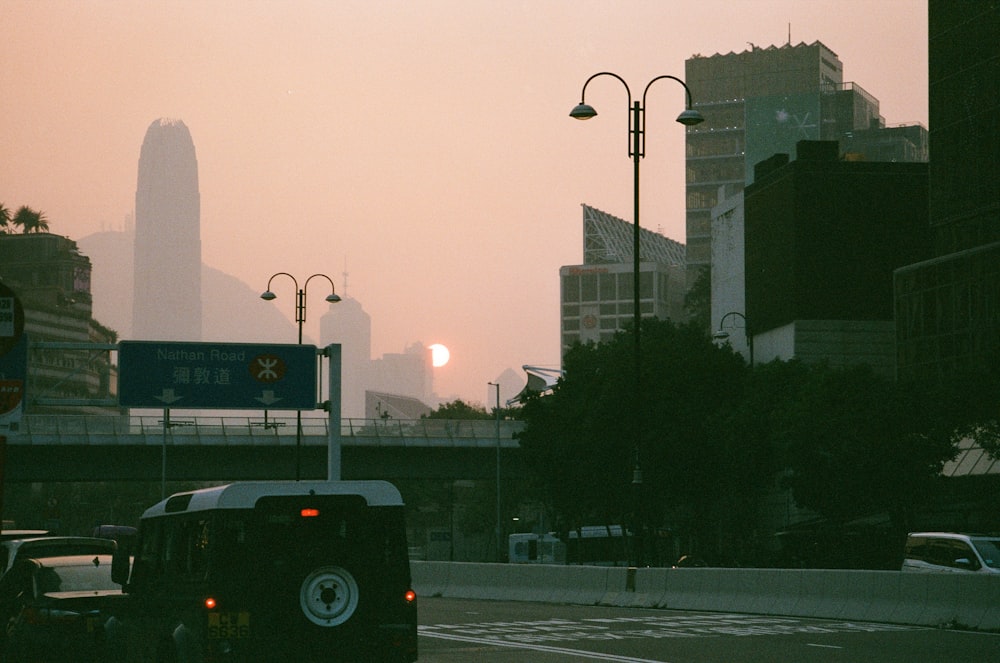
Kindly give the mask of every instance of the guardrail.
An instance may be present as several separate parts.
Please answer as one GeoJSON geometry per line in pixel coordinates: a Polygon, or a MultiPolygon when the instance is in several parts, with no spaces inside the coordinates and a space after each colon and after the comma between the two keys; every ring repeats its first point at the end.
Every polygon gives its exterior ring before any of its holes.
{"type": "MultiPolygon", "coordinates": [[[[405,419],[371,419],[347,418],[341,420],[340,435],[345,444],[433,445],[449,441],[462,441],[468,446],[494,446],[498,438],[495,420],[405,419]]],[[[119,438],[135,436],[145,438],[163,437],[165,425],[162,415],[28,415],[22,418],[19,432],[10,436],[11,443],[57,444],[61,441],[88,440],[92,443],[101,443],[100,438],[119,438]]],[[[169,419],[169,434],[174,443],[185,443],[183,438],[240,440],[256,437],[254,444],[266,443],[262,438],[277,438],[275,442],[281,444],[293,442],[296,435],[296,420],[294,416],[269,417],[207,416],[179,416],[169,419]]],[[[329,425],[328,418],[303,416],[302,421],[303,443],[325,444],[329,425]]],[[[502,448],[518,447],[515,434],[524,428],[524,421],[501,420],[499,436],[502,448]]]]}

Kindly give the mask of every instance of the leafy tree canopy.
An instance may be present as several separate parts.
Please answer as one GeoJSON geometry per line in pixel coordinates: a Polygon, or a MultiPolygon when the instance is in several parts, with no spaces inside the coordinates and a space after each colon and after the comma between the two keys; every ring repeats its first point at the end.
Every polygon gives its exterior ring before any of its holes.
{"type": "Polygon", "coordinates": [[[13,216],[10,221],[15,227],[20,227],[23,234],[48,232],[49,225],[44,213],[32,209],[26,206],[21,206],[13,216]]]}
{"type": "Polygon", "coordinates": [[[700,329],[709,330],[711,325],[711,270],[704,266],[699,271],[693,283],[686,293],[684,300],[684,309],[689,317],[689,321],[700,329]]]}
{"type": "Polygon", "coordinates": [[[778,472],[783,472],[796,503],[834,520],[888,512],[898,530],[905,530],[912,510],[931,494],[944,463],[955,456],[960,437],[975,436],[986,449],[999,450],[1000,372],[996,364],[934,383],[899,382],[880,376],[866,366],[839,367],[780,360],[751,369],[728,347],[716,347],[697,324],[680,325],[653,319],[643,321],[641,344],[641,377],[637,385],[633,361],[633,335],[628,329],[604,343],[574,346],[564,358],[564,375],[549,396],[530,398],[523,409],[527,427],[519,436],[523,458],[547,500],[563,520],[562,526],[627,523],[638,491],[646,523],[681,527],[706,539],[722,540],[747,535],[778,472]],[[641,488],[632,482],[635,467],[641,468],[641,488]]]}
{"type": "Polygon", "coordinates": [[[715,346],[699,327],[651,319],[642,321],[640,381],[637,385],[633,359],[633,332],[625,330],[606,343],[574,346],[564,358],[564,375],[549,396],[530,399],[523,409],[528,428],[519,436],[522,452],[556,509],[573,525],[619,523],[627,518],[637,460],[642,472],[643,502],[652,506],[714,504],[721,498],[719,468],[728,452],[719,435],[722,422],[726,421],[742,396],[747,370],[742,358],[730,349],[715,346]]]}
{"type": "Polygon", "coordinates": [[[482,405],[476,404],[469,404],[457,398],[456,400],[442,404],[435,410],[430,413],[423,416],[422,418],[435,419],[461,419],[465,420],[476,419],[493,419],[495,415],[491,412],[487,411],[482,405]]]}

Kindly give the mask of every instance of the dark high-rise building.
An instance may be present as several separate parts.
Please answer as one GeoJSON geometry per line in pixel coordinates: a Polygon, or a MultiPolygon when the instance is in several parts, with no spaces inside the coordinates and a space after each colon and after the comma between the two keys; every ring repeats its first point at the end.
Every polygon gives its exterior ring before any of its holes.
{"type": "Polygon", "coordinates": [[[793,154],[798,141],[839,140],[845,159],[871,161],[927,161],[927,130],[920,126],[886,128],[878,100],[854,83],[844,83],[842,65],[837,55],[819,41],[809,44],[757,47],[738,53],[718,54],[708,57],[696,55],[686,61],[686,79],[696,106],[706,121],[686,131],[686,246],[687,288],[691,288],[702,271],[711,267],[711,212],[720,201],[719,191],[730,197],[754,181],[753,166],[777,153],[793,154]]]}
{"type": "Polygon", "coordinates": [[[202,336],[200,201],[197,162],[191,134],[183,121],[160,119],[153,122],[146,132],[139,159],[136,198],[135,221],[133,320],[133,337],[137,339],[177,341],[200,341],[202,336]]]}
{"type": "Polygon", "coordinates": [[[1000,358],[1000,158],[1000,125],[997,121],[1000,105],[1000,2],[932,0],[928,3],[929,45],[929,101],[931,162],[929,172],[929,212],[935,257],[895,271],[897,368],[900,378],[933,377],[972,367],[1000,358]]]}
{"type": "Polygon", "coordinates": [[[797,159],[790,162],[784,153],[757,165],[755,181],[744,190],[746,319],[752,323],[757,363],[774,360],[828,361],[832,365],[866,363],[890,378],[894,373],[892,270],[930,255],[927,217],[927,164],[854,161],[840,159],[838,145],[833,141],[802,141],[797,146],[797,159]]]}

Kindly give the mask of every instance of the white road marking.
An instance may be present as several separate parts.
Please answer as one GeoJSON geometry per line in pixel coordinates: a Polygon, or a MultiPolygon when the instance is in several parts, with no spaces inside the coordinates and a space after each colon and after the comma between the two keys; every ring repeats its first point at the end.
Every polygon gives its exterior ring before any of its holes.
{"type": "Polygon", "coordinates": [[[530,650],[558,654],[570,655],[575,657],[607,661],[614,661],[622,663],[669,663],[664,661],[646,659],[602,653],[517,642],[507,641],[490,638],[478,638],[422,631],[419,635],[440,639],[478,644],[530,650]]]}

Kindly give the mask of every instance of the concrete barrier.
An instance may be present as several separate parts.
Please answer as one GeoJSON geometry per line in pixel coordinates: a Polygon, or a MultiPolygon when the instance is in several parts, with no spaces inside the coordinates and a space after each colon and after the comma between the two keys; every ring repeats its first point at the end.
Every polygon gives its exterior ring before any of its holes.
{"type": "Polygon", "coordinates": [[[571,566],[549,566],[546,581],[555,588],[552,600],[558,603],[569,603],[579,605],[590,605],[607,604],[609,595],[625,586],[623,575],[626,571],[622,568],[571,566]]]}
{"type": "Polygon", "coordinates": [[[429,562],[411,562],[412,585],[417,589],[418,596],[444,596],[447,592],[452,564],[447,562],[427,561],[429,562]]]}
{"type": "Polygon", "coordinates": [[[874,571],[751,569],[667,569],[649,568],[635,569],[574,566],[457,563],[413,561],[410,566],[417,595],[475,599],[546,602],[586,605],[728,612],[869,621],[928,626],[948,626],[1000,632],[1000,577],[975,574],[929,574],[874,571]]]}

